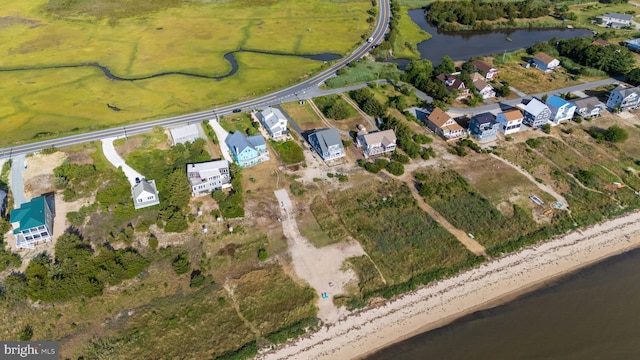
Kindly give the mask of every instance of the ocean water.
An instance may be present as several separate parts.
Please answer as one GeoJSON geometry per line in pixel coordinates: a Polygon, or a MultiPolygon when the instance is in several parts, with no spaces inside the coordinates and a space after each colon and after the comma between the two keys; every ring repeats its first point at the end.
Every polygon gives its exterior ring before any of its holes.
{"type": "Polygon", "coordinates": [[[471,314],[445,327],[424,333],[382,350],[366,358],[368,360],[427,360],[431,359],[444,360],[468,359],[507,360],[548,359],[577,360],[627,360],[640,359],[640,249],[608,259],[506,304],[471,314]]]}

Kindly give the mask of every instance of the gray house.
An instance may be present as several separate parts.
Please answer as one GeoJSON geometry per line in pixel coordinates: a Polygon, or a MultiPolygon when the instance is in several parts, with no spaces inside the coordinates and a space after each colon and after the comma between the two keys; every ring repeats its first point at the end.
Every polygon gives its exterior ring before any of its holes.
{"type": "Polygon", "coordinates": [[[597,97],[588,97],[569,101],[573,103],[576,107],[575,113],[579,115],[584,118],[589,118],[596,117],[600,116],[600,112],[603,108],[603,104],[599,100],[597,97]]]}
{"type": "Polygon", "coordinates": [[[134,209],[139,209],[159,204],[159,197],[155,182],[154,180],[136,179],[136,184],[132,188],[132,196],[134,204],[134,209]]]}
{"type": "Polygon", "coordinates": [[[340,158],[345,156],[345,151],[337,130],[334,128],[328,128],[324,129],[320,129],[309,135],[308,140],[311,145],[314,149],[325,161],[340,158]]]}
{"type": "Polygon", "coordinates": [[[288,122],[286,118],[282,112],[279,109],[270,107],[258,113],[257,112],[257,117],[260,122],[265,129],[273,139],[277,139],[287,134],[287,126],[288,122]]]}
{"type": "Polygon", "coordinates": [[[485,112],[476,115],[472,117],[469,123],[469,133],[475,138],[480,141],[484,141],[495,140],[497,132],[500,124],[496,121],[496,117],[490,112],[485,112]]]}
{"type": "Polygon", "coordinates": [[[173,142],[175,146],[179,143],[194,142],[199,136],[199,132],[196,124],[189,125],[171,129],[170,131],[173,142]]]}
{"type": "Polygon", "coordinates": [[[524,118],[522,123],[528,126],[533,127],[538,127],[548,123],[551,116],[551,112],[547,105],[534,97],[523,109],[523,114],[524,118]]]}
{"type": "Polygon", "coordinates": [[[620,111],[623,111],[631,109],[637,109],[640,105],[640,87],[627,88],[622,86],[618,86],[618,87],[611,91],[608,99],[606,105],[611,110],[619,108],[620,111]]]}
{"type": "Polygon", "coordinates": [[[229,164],[227,160],[217,160],[203,163],[193,163],[187,164],[187,175],[192,191],[192,195],[194,197],[213,192],[214,190],[227,188],[231,187],[231,178],[229,168],[229,164]]]}
{"type": "Polygon", "coordinates": [[[631,23],[633,16],[629,14],[611,13],[606,13],[597,19],[598,22],[608,27],[615,28],[622,28],[631,25],[631,23]]]}

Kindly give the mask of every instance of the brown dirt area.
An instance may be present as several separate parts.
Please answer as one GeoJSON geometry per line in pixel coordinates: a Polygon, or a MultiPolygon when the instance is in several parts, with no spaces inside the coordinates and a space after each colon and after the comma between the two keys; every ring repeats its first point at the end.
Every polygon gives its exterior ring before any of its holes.
{"type": "Polygon", "coordinates": [[[66,158],[66,155],[62,152],[55,152],[51,154],[45,155],[37,153],[27,158],[26,161],[27,167],[23,173],[25,185],[25,194],[27,198],[31,198],[39,196],[45,193],[54,191],[53,176],[53,169],[61,165],[66,158]]]}

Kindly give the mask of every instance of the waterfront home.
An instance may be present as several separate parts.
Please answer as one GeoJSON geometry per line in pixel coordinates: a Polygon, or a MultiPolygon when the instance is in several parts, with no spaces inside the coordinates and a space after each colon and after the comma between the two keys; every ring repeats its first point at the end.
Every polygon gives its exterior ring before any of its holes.
{"type": "Polygon", "coordinates": [[[547,105],[534,97],[523,109],[523,124],[532,127],[538,127],[548,123],[551,115],[551,112],[547,105]]]}
{"type": "Polygon", "coordinates": [[[520,129],[523,119],[523,115],[521,111],[516,109],[499,113],[496,117],[496,120],[499,124],[498,130],[505,135],[513,134],[520,131],[520,129]]]}
{"type": "Polygon", "coordinates": [[[284,115],[279,109],[270,107],[258,113],[257,114],[257,118],[264,128],[268,133],[272,139],[278,139],[282,137],[287,134],[287,126],[288,122],[286,117],[284,115]]]}
{"type": "Polygon", "coordinates": [[[317,130],[308,136],[308,141],[317,153],[326,161],[340,158],[345,156],[345,152],[344,147],[338,132],[335,128],[327,128],[323,129],[317,130]]]}
{"type": "Polygon", "coordinates": [[[186,169],[187,177],[192,190],[192,196],[194,197],[210,193],[218,189],[223,189],[231,187],[231,177],[229,169],[229,162],[226,160],[216,160],[202,163],[188,163],[186,169]]]}
{"type": "Polygon", "coordinates": [[[47,242],[51,240],[53,235],[53,220],[54,216],[47,200],[44,195],[31,200],[30,202],[24,203],[17,209],[12,210],[10,214],[10,222],[13,230],[13,234],[16,239],[16,247],[19,249],[34,249],[37,244],[41,242],[47,242]]]}
{"type": "Polygon", "coordinates": [[[235,162],[242,167],[250,167],[269,160],[270,156],[266,146],[266,143],[262,135],[258,134],[257,135],[247,136],[240,132],[237,131],[227,136],[225,142],[230,151],[235,162]]]}
{"type": "Polygon", "coordinates": [[[497,132],[500,124],[496,121],[496,117],[490,112],[485,112],[476,115],[472,117],[469,123],[469,132],[471,136],[480,141],[486,141],[495,140],[497,132]]]}
{"type": "Polygon", "coordinates": [[[197,125],[193,124],[176,128],[170,129],[170,132],[174,145],[181,143],[191,142],[195,142],[196,139],[200,137],[197,125]]]}
{"type": "Polygon", "coordinates": [[[486,80],[492,80],[496,78],[498,73],[498,69],[489,65],[489,64],[479,60],[474,60],[473,59],[472,64],[477,70],[479,72],[483,75],[486,80]]]}
{"type": "Polygon", "coordinates": [[[550,120],[551,125],[555,126],[559,124],[568,120],[572,119],[576,108],[574,104],[567,101],[558,96],[555,95],[548,98],[545,102],[551,113],[550,120]]]}
{"type": "Polygon", "coordinates": [[[154,180],[148,180],[144,179],[136,179],[136,184],[132,188],[132,196],[134,204],[134,208],[137,209],[145,208],[151,206],[156,205],[160,203],[157,188],[154,180]]]}
{"type": "Polygon", "coordinates": [[[575,112],[579,115],[584,118],[589,118],[596,117],[600,116],[600,112],[604,106],[597,97],[587,97],[570,101],[572,103],[576,106],[575,112]]]}
{"type": "Polygon", "coordinates": [[[481,95],[483,99],[487,99],[492,98],[496,96],[496,93],[492,85],[483,80],[478,80],[474,82],[474,85],[479,94],[481,95]]]}
{"type": "Polygon", "coordinates": [[[452,75],[444,74],[439,74],[436,78],[443,83],[448,93],[455,95],[456,100],[460,100],[471,96],[469,90],[461,80],[452,75]]]}
{"type": "Polygon", "coordinates": [[[456,139],[466,135],[466,131],[452,118],[440,108],[436,107],[433,110],[426,119],[426,126],[436,134],[447,140],[456,139]]]}
{"type": "Polygon", "coordinates": [[[608,27],[615,28],[621,28],[625,27],[630,26],[633,16],[629,14],[611,13],[606,13],[601,16],[596,18],[598,22],[608,27]]]}
{"type": "Polygon", "coordinates": [[[606,105],[612,111],[616,110],[623,111],[627,110],[636,109],[640,106],[640,87],[627,88],[622,86],[618,86],[613,90],[611,91],[608,99],[606,105]]]}
{"type": "Polygon", "coordinates": [[[560,66],[559,60],[543,52],[538,52],[540,53],[536,54],[532,60],[533,64],[539,69],[546,72],[552,71],[560,66]]]}
{"type": "Polygon", "coordinates": [[[356,147],[362,147],[363,154],[365,158],[369,158],[371,156],[389,152],[393,152],[396,148],[396,136],[394,131],[390,129],[391,130],[378,131],[371,133],[359,132],[356,139],[356,147]]]}

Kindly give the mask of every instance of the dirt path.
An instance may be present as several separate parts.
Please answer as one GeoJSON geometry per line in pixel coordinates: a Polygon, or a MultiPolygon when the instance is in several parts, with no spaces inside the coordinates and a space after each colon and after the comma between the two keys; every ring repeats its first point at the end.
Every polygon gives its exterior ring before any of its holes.
{"type": "MultiPolygon", "coordinates": [[[[396,177],[405,182],[411,191],[412,195],[417,202],[420,208],[453,235],[470,251],[479,256],[488,257],[485,248],[475,240],[470,238],[465,232],[453,226],[450,222],[424,201],[422,197],[418,192],[411,178],[411,174],[407,172],[402,177],[396,177]]],[[[388,175],[394,177],[396,176],[388,175]]]]}
{"type": "Polygon", "coordinates": [[[311,98],[310,100],[309,98],[308,102],[311,107],[325,125],[329,128],[333,128],[337,130],[339,134],[347,136],[349,136],[349,132],[344,131],[337,128],[333,125],[325,118],[323,113],[318,109],[316,105],[311,98]]]}
{"type": "Polygon", "coordinates": [[[554,189],[547,185],[536,181],[534,177],[529,173],[523,169],[505,159],[498,156],[494,154],[490,154],[491,156],[507,165],[511,167],[530,180],[534,184],[543,191],[549,194],[554,197],[556,201],[568,205],[568,201],[560,194],[555,191],[554,189]]]}
{"type": "Polygon", "coordinates": [[[368,128],[372,131],[374,131],[378,130],[378,129],[374,121],[371,116],[367,114],[362,110],[359,107],[355,102],[346,95],[344,93],[340,93],[341,97],[355,109],[362,117],[363,118],[368,121],[370,128],[368,128]]]}
{"type": "Polygon", "coordinates": [[[343,266],[344,260],[350,257],[362,256],[366,254],[358,242],[338,243],[320,248],[316,248],[300,234],[295,218],[295,210],[286,190],[282,189],[274,191],[280,204],[281,216],[284,234],[287,240],[294,270],[297,276],[305,281],[319,293],[318,306],[319,310],[318,316],[324,323],[334,323],[348,314],[346,308],[337,308],[333,303],[333,297],[344,292],[344,287],[348,282],[357,280],[356,274],[350,269],[344,270],[343,266]],[[321,293],[327,293],[328,298],[322,298],[321,293]]]}

